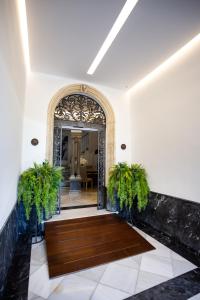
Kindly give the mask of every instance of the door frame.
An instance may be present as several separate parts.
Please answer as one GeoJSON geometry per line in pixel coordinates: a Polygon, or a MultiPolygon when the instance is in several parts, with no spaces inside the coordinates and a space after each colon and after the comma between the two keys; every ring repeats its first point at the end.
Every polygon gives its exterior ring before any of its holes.
{"type": "Polygon", "coordinates": [[[47,127],[46,150],[46,158],[51,164],[53,161],[53,141],[54,119],[54,115],[55,109],[61,99],[69,95],[74,94],[83,94],[92,98],[101,106],[105,113],[106,117],[106,129],[105,138],[106,142],[105,146],[106,156],[105,154],[106,159],[105,164],[105,185],[107,185],[109,173],[110,169],[115,162],[115,119],[113,110],[109,102],[105,96],[99,91],[93,87],[88,85],[82,84],[73,84],[64,87],[58,90],[54,95],[50,101],[47,114],[47,127]]]}

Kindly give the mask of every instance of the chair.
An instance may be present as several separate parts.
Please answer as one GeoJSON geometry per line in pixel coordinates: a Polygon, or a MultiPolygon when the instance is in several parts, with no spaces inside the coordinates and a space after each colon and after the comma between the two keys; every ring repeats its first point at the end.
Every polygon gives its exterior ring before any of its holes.
{"type": "Polygon", "coordinates": [[[89,182],[91,188],[93,189],[93,179],[88,177],[87,176],[87,171],[85,166],[83,167],[81,167],[80,170],[81,180],[83,184],[83,187],[85,184],[85,188],[87,191],[88,185],[89,182]]]}

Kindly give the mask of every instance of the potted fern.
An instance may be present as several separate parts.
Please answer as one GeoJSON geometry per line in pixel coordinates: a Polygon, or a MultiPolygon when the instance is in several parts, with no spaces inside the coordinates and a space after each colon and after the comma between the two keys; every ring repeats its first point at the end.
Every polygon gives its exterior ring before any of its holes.
{"type": "Polygon", "coordinates": [[[127,163],[123,162],[124,163],[119,163],[113,166],[110,171],[108,185],[108,195],[110,199],[112,204],[116,204],[116,208],[119,212],[120,208],[122,210],[124,206],[131,208],[132,207],[133,199],[133,190],[132,173],[127,163]]]}
{"type": "Polygon", "coordinates": [[[22,202],[24,207],[26,219],[29,221],[32,210],[35,208],[38,222],[40,224],[45,214],[45,218],[48,218],[55,213],[57,204],[57,196],[60,183],[62,176],[62,169],[58,167],[51,166],[47,160],[42,164],[38,164],[34,163],[34,167],[26,170],[22,173],[19,179],[18,186],[18,203],[22,202]]]}
{"type": "Polygon", "coordinates": [[[148,201],[148,196],[150,191],[147,179],[147,175],[145,169],[139,164],[132,164],[130,168],[131,172],[132,172],[133,188],[133,199],[136,199],[137,203],[137,208],[139,212],[140,212],[146,208],[148,201]]]}
{"type": "Polygon", "coordinates": [[[130,166],[126,163],[122,162],[117,164],[112,167],[109,175],[108,188],[108,195],[110,200],[112,204],[115,204],[117,211],[122,211],[124,208],[129,210],[132,208],[133,204],[137,202],[137,207],[139,212],[144,209],[145,209],[148,202],[149,186],[148,187],[147,175],[145,169],[141,165],[137,164],[133,164],[130,166]]]}

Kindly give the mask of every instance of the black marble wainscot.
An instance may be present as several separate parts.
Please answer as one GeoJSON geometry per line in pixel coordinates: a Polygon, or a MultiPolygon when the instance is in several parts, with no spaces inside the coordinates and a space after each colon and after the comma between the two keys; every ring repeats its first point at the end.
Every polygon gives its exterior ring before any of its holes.
{"type": "Polygon", "coordinates": [[[15,251],[13,256],[12,263],[9,269],[7,277],[6,284],[3,297],[4,300],[27,300],[28,296],[29,270],[30,272],[30,261],[31,249],[32,241],[31,236],[29,233],[25,233],[27,234],[20,235],[16,245],[15,251]]]}
{"type": "Polygon", "coordinates": [[[161,300],[159,299],[166,300],[187,300],[191,297],[195,295],[200,293],[200,268],[196,269],[181,275],[175,278],[158,285],[145,291],[130,297],[125,300],[161,300]]]}
{"type": "MultiPolygon", "coordinates": [[[[182,199],[152,192],[151,191],[147,209],[140,214],[134,206],[130,214],[130,212],[126,210],[120,212],[121,216],[157,240],[196,265],[200,267],[200,204],[182,199]]],[[[195,269],[149,289],[131,297],[127,298],[127,300],[156,300],[160,299],[167,300],[186,300],[200,292],[200,268],[195,269]]]]}
{"type": "Polygon", "coordinates": [[[0,233],[0,299],[3,295],[3,294],[6,282],[8,270],[11,265],[16,243],[18,238],[18,230],[17,213],[17,208],[15,207],[11,213],[7,221],[3,227],[0,233]]]}
{"type": "Polygon", "coordinates": [[[0,232],[0,299],[10,299],[5,297],[4,293],[8,282],[9,273],[13,266],[13,262],[19,242],[22,237],[27,234],[27,223],[26,223],[23,209],[22,205],[18,206],[17,203],[14,207],[7,220],[0,232]]]}
{"type": "Polygon", "coordinates": [[[147,225],[168,236],[176,242],[189,250],[187,251],[192,253],[200,259],[200,204],[195,202],[182,199],[174,197],[153,192],[151,192],[149,198],[149,202],[146,210],[139,214],[136,209],[132,209],[132,218],[137,222],[142,222],[147,225]]]}

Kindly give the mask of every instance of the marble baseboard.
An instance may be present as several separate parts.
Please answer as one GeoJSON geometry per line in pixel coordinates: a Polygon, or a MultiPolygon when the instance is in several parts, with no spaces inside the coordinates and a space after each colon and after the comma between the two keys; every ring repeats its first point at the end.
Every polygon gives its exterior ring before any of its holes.
{"type": "MultiPolygon", "coordinates": [[[[151,299],[180,300],[186,300],[195,295],[200,293],[200,268],[196,268],[196,269],[169,280],[154,287],[132,296],[125,300],[147,300],[151,299]]],[[[184,244],[160,231],[155,229],[151,226],[144,222],[140,220],[131,218],[129,214],[129,221],[139,228],[141,230],[167,247],[186,259],[191,262],[196,266],[200,266],[200,257],[198,252],[184,245],[184,244]]],[[[123,213],[123,217],[128,217],[127,211],[123,213]]]]}
{"type": "Polygon", "coordinates": [[[197,266],[200,267],[200,256],[197,251],[186,246],[178,241],[178,240],[171,237],[160,231],[155,229],[147,224],[138,220],[132,219],[132,221],[130,220],[129,219],[130,223],[137,227],[144,232],[154,238],[161,243],[180,255],[197,266]]]}
{"type": "Polygon", "coordinates": [[[155,229],[160,231],[173,238],[190,249],[196,252],[200,255],[200,204],[195,202],[153,192],[150,193],[148,206],[144,212],[140,213],[137,212],[136,209],[132,211],[132,216],[138,220],[143,222],[151,226],[155,229]]]}
{"type": "Polygon", "coordinates": [[[29,279],[30,261],[31,249],[32,241],[31,236],[29,233],[21,235],[20,236],[17,242],[13,257],[11,266],[10,267],[8,272],[6,284],[3,299],[27,300],[28,296],[28,285],[29,279]]]}
{"type": "Polygon", "coordinates": [[[0,233],[0,299],[3,295],[3,293],[5,288],[8,270],[11,265],[12,260],[16,243],[18,238],[18,231],[17,212],[17,208],[15,207],[11,213],[6,223],[2,229],[0,233]]]}
{"type": "Polygon", "coordinates": [[[200,280],[200,268],[196,268],[198,269],[193,270],[175,278],[167,281],[147,290],[143,292],[130,297],[125,300],[145,300],[154,299],[175,300],[187,300],[191,297],[199,293],[200,292],[200,288],[199,284],[200,280]]]}
{"type": "Polygon", "coordinates": [[[25,221],[25,217],[24,213],[23,206],[19,206],[16,204],[13,209],[5,224],[1,230],[0,233],[0,300],[2,296],[3,297],[4,292],[7,281],[8,272],[12,265],[12,261],[14,256],[15,251],[19,236],[23,235],[26,232],[27,228],[27,222],[25,221]]]}

